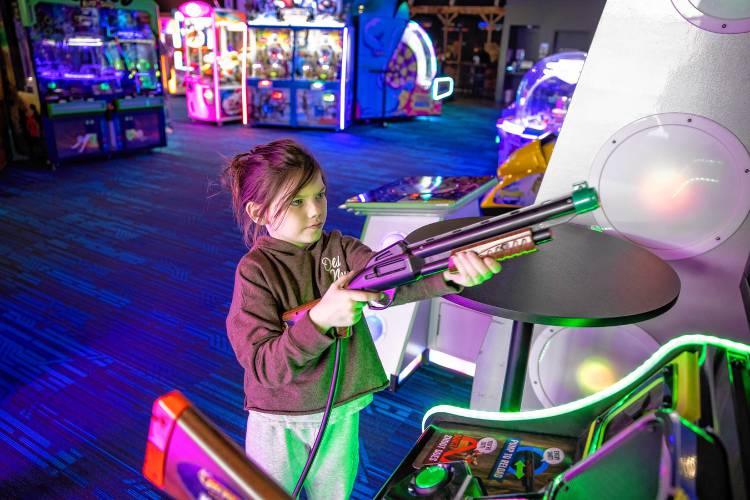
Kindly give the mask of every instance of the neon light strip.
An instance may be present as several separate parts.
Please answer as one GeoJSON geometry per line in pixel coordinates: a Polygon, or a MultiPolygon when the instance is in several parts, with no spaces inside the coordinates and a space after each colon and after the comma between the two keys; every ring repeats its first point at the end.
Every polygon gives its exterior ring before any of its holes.
{"type": "Polygon", "coordinates": [[[691,345],[700,346],[707,344],[722,348],[741,352],[745,354],[750,354],[750,346],[736,342],[712,336],[700,334],[694,334],[683,336],[673,339],[661,347],[642,364],[615,384],[590,396],[552,408],[517,412],[500,412],[471,410],[448,405],[440,405],[432,408],[423,416],[422,427],[424,431],[426,423],[431,416],[437,413],[451,413],[457,416],[480,420],[501,422],[521,420],[533,420],[560,416],[575,412],[601,401],[626,388],[657,367],[668,354],[691,345]]]}
{"type": "Polygon", "coordinates": [[[433,79],[432,86],[432,98],[436,101],[441,100],[448,97],[453,94],[454,90],[454,82],[453,78],[448,76],[438,77],[433,79]],[[441,93],[439,90],[439,85],[442,83],[448,83],[449,85],[448,90],[441,93]]]}
{"type": "Polygon", "coordinates": [[[247,111],[248,107],[247,76],[247,56],[248,30],[246,25],[243,34],[243,40],[241,61],[242,67],[241,71],[242,99],[242,122],[246,127],[248,124],[248,116],[247,111]]]}
{"type": "Polygon", "coordinates": [[[470,362],[454,356],[438,351],[430,349],[429,354],[429,361],[449,369],[474,377],[475,375],[476,367],[475,363],[470,362]]]}
{"type": "Polygon", "coordinates": [[[349,57],[348,48],[348,27],[344,27],[343,36],[343,49],[342,67],[340,83],[340,96],[339,101],[340,105],[339,116],[339,129],[342,130],[345,128],[346,122],[346,81],[348,57],[349,57]]]}
{"type": "Polygon", "coordinates": [[[216,40],[216,21],[215,16],[212,16],[211,34],[208,38],[212,41],[214,54],[213,61],[214,98],[215,104],[215,115],[217,123],[221,122],[220,109],[220,105],[221,97],[219,89],[219,71],[218,58],[220,47],[216,44],[221,42],[216,40]]]}
{"type": "Polygon", "coordinates": [[[69,46],[102,46],[103,42],[101,38],[85,37],[73,37],[65,40],[65,44],[69,46]]]}
{"type": "Polygon", "coordinates": [[[422,356],[421,354],[414,359],[399,373],[398,378],[398,382],[399,384],[415,370],[420,364],[422,360],[422,356]]]}
{"type": "Polygon", "coordinates": [[[409,21],[402,36],[402,41],[408,46],[415,56],[417,64],[416,79],[416,83],[425,89],[429,89],[437,72],[436,56],[430,38],[420,25],[414,21],[409,21]]]}

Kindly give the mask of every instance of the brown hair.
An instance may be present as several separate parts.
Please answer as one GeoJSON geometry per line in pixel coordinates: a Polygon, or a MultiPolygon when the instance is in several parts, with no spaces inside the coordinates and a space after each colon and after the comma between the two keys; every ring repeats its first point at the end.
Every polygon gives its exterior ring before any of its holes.
{"type": "Polygon", "coordinates": [[[319,172],[325,185],[325,176],[317,160],[301,145],[290,139],[282,139],[254,147],[251,151],[234,156],[224,169],[222,177],[223,183],[230,189],[234,215],[243,236],[243,240],[248,248],[252,248],[254,242],[263,231],[263,226],[255,224],[245,210],[247,203],[252,202],[258,209],[260,217],[267,221],[275,219],[284,213],[294,196],[319,172]],[[281,193],[281,201],[276,212],[271,214],[271,206],[278,193],[281,193]]]}

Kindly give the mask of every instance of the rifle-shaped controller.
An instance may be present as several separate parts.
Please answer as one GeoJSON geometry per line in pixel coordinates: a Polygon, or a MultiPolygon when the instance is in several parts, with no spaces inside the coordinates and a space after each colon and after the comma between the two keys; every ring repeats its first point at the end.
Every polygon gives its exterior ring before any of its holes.
{"type": "MultiPolygon", "coordinates": [[[[375,254],[363,269],[356,273],[347,285],[348,289],[386,292],[392,301],[395,288],[448,269],[453,269],[452,255],[466,251],[474,251],[481,257],[491,257],[500,261],[537,251],[537,246],[552,239],[551,226],[567,222],[575,216],[596,209],[599,205],[596,191],[584,182],[575,185],[571,194],[480,221],[460,228],[413,243],[399,241],[375,254]]],[[[305,313],[318,303],[318,298],[284,313],[281,319],[290,326],[303,317],[305,313]]]]}

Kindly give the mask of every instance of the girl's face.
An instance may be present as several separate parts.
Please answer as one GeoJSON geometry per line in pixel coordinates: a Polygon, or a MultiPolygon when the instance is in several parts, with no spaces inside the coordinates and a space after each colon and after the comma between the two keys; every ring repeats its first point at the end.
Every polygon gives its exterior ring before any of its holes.
{"type": "Polygon", "coordinates": [[[270,213],[279,213],[278,217],[267,224],[268,234],[274,238],[288,242],[302,248],[320,239],[327,214],[326,188],[319,171],[294,197],[287,207],[278,206],[284,200],[275,199],[271,206],[270,213]]]}

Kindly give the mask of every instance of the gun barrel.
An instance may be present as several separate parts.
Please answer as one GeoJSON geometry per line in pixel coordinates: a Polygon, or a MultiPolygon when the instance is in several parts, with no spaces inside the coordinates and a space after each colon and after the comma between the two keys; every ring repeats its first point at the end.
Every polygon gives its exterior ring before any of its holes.
{"type": "Polygon", "coordinates": [[[429,238],[413,243],[408,246],[409,251],[416,257],[425,258],[448,251],[459,246],[470,245],[496,235],[535,225],[549,220],[574,214],[578,214],[593,210],[598,207],[598,202],[596,192],[593,188],[582,187],[571,194],[528,207],[487,219],[439,236],[429,238]]]}

